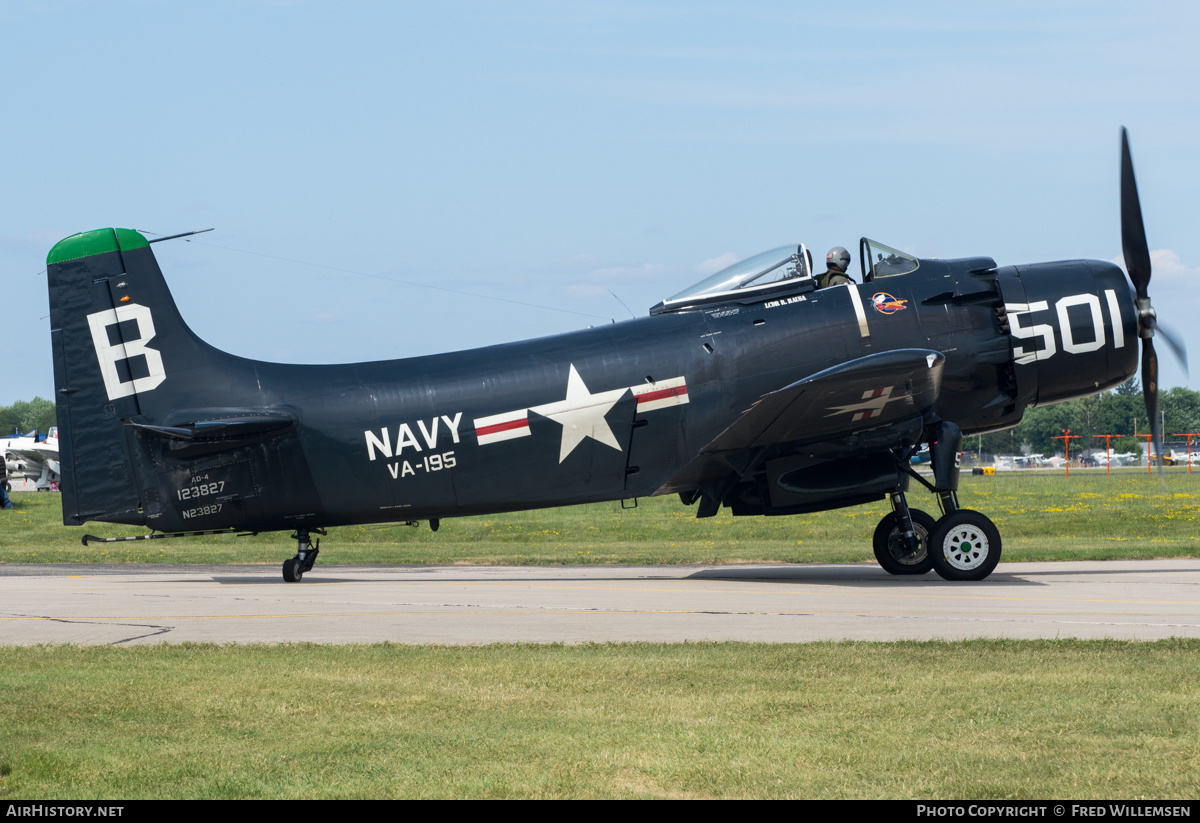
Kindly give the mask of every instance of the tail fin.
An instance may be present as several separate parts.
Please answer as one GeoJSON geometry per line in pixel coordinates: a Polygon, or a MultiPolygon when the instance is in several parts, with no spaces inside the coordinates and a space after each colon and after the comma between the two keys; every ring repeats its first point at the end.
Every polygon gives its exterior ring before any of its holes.
{"type": "Polygon", "coordinates": [[[103,229],[70,236],[56,244],[47,257],[55,386],[61,460],[64,524],[78,525],[89,519],[145,525],[147,488],[141,488],[134,467],[150,463],[126,422],[160,417],[186,397],[218,384],[222,366],[241,360],[210,347],[194,335],[180,317],[146,237],[129,229],[103,229]]]}

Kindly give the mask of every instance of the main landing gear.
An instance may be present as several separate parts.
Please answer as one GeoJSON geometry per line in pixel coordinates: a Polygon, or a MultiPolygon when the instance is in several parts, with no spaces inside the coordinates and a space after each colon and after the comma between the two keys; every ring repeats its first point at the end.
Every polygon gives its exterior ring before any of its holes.
{"type": "Polygon", "coordinates": [[[914,450],[893,452],[898,468],[905,474],[921,483],[937,496],[943,517],[935,521],[929,514],[917,509],[909,509],[904,492],[907,481],[890,494],[893,510],[880,521],[873,538],[874,553],[881,567],[892,574],[923,574],[932,569],[944,579],[954,581],[973,581],[985,579],[997,566],[1001,553],[1001,536],[990,519],[978,512],[959,508],[956,494],[959,476],[959,449],[963,435],[954,423],[939,420],[930,424],[926,431],[934,477],[934,485],[912,469],[909,460],[914,450]]]}
{"type": "Polygon", "coordinates": [[[938,493],[945,515],[936,521],[924,511],[908,508],[903,492],[892,493],[893,511],[881,520],[874,533],[873,546],[877,562],[889,573],[898,575],[923,574],[932,569],[944,579],[954,581],[975,581],[984,579],[994,570],[1000,559],[1002,544],[999,532],[990,519],[976,511],[958,508],[954,492],[938,493]]]}
{"type": "MultiPolygon", "coordinates": [[[[310,529],[299,529],[291,536],[299,542],[296,556],[284,562],[282,568],[283,579],[287,582],[300,582],[304,573],[312,569],[319,551],[319,539],[315,543],[310,543],[310,529]]],[[[318,529],[313,529],[317,534],[325,535],[324,530],[318,529]]]]}

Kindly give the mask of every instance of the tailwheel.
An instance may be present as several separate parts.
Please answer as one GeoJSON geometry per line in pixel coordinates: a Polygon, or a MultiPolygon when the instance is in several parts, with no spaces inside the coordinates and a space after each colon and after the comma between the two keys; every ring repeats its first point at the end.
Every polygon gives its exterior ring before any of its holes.
{"type": "MultiPolygon", "coordinates": [[[[304,573],[312,569],[319,551],[319,539],[315,543],[310,543],[309,530],[300,529],[292,537],[298,541],[297,552],[296,556],[284,562],[282,568],[283,579],[287,582],[301,582],[304,573]]],[[[326,534],[323,530],[313,529],[321,534],[326,534]]]]}
{"type": "Polygon", "coordinates": [[[1001,553],[1001,536],[990,519],[978,512],[965,509],[958,509],[947,514],[938,521],[930,536],[929,552],[934,570],[944,579],[954,581],[975,581],[985,579],[995,568],[999,561],[1001,553]]]}
{"type": "Polygon", "coordinates": [[[894,511],[884,516],[876,528],[873,539],[874,554],[880,566],[891,575],[911,575],[927,573],[932,567],[933,562],[928,550],[929,538],[935,527],[935,519],[920,509],[908,509],[918,545],[916,552],[912,551],[905,541],[898,513],[894,511]]]}
{"type": "Polygon", "coordinates": [[[303,575],[300,562],[295,557],[284,561],[282,569],[284,582],[300,582],[303,575]]]}

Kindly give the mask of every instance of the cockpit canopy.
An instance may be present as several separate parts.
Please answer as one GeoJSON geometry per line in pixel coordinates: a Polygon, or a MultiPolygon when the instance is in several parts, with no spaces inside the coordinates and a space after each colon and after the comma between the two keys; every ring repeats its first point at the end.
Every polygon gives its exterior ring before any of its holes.
{"type": "MultiPolygon", "coordinates": [[[[650,308],[651,315],[725,303],[748,303],[812,291],[816,288],[811,254],[803,244],[775,248],[733,264],[650,308]]],[[[859,249],[863,283],[879,278],[906,274],[916,270],[920,264],[919,259],[867,238],[860,238],[859,249]]]]}
{"type": "Polygon", "coordinates": [[[811,255],[803,244],[780,247],[767,251],[733,264],[656,305],[649,310],[652,315],[714,303],[733,302],[750,302],[783,292],[810,290],[816,287],[813,278],[811,255]]]}

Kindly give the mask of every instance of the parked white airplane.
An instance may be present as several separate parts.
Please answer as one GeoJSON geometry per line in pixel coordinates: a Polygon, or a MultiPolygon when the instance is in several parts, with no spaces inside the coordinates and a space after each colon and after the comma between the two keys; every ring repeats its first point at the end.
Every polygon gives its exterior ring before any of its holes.
{"type": "Polygon", "coordinates": [[[8,437],[0,437],[0,452],[5,452],[11,449],[22,448],[36,443],[38,432],[36,429],[21,435],[14,429],[14,434],[8,437]]]}
{"type": "Polygon", "coordinates": [[[11,489],[12,480],[31,480],[39,491],[55,489],[60,481],[58,431],[57,427],[52,427],[46,439],[41,442],[37,442],[35,431],[19,437],[0,440],[0,449],[3,449],[8,478],[6,482],[6,490],[11,489]]]}
{"type": "MultiPolygon", "coordinates": [[[[0,438],[0,459],[4,459],[6,470],[8,466],[8,453],[32,447],[37,441],[37,429],[22,434],[15,430],[12,436],[0,438]]],[[[11,484],[6,472],[3,479],[5,491],[11,491],[11,484]]]]}

